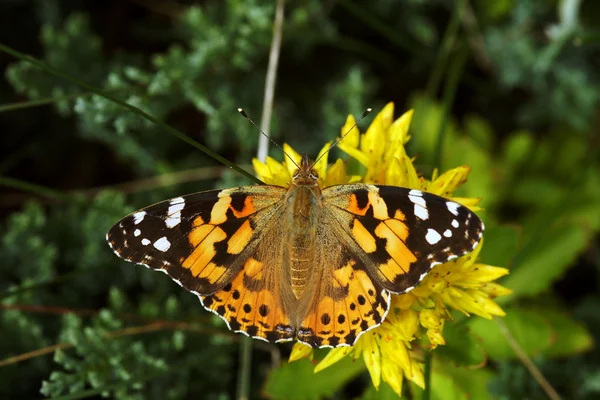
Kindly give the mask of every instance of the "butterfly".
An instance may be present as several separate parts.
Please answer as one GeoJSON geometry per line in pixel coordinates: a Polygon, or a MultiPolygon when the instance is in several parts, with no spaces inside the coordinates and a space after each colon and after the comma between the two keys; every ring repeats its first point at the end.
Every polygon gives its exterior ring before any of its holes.
{"type": "Polygon", "coordinates": [[[333,347],[353,345],[360,336],[383,322],[390,308],[390,295],[410,292],[434,266],[462,256],[472,251],[481,239],[484,228],[482,221],[466,207],[433,194],[407,188],[359,183],[320,187],[317,174],[310,159],[304,156],[288,187],[265,185],[239,187],[195,193],[154,204],[128,215],[113,226],[107,234],[107,241],[117,255],[125,260],[164,272],[182,287],[197,295],[205,308],[221,317],[230,330],[270,342],[281,342],[295,339],[313,347],[333,347]]]}

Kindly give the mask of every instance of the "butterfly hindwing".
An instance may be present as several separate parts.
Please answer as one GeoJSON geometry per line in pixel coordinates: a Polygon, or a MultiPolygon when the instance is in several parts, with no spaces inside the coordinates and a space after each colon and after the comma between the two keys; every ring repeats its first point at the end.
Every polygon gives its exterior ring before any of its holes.
{"type": "Polygon", "coordinates": [[[336,229],[324,229],[321,233],[321,239],[327,239],[328,246],[323,248],[317,260],[318,265],[323,265],[323,275],[314,283],[316,291],[306,298],[311,300],[306,307],[307,311],[299,324],[298,333],[298,340],[313,347],[333,347],[353,345],[361,334],[381,324],[385,318],[390,306],[390,293],[384,289],[380,282],[371,278],[361,261],[353,255],[335,233],[336,229]]]}
{"type": "MultiPolygon", "coordinates": [[[[232,282],[216,293],[202,298],[203,305],[224,319],[232,331],[245,333],[252,337],[274,342],[290,340],[295,336],[295,329],[291,317],[295,313],[293,295],[289,286],[282,283],[290,280],[285,275],[289,265],[285,256],[286,236],[284,224],[271,224],[263,229],[260,243],[245,259],[242,270],[233,278],[232,282]]],[[[277,210],[273,218],[281,221],[281,215],[277,210]]]]}
{"type": "Polygon", "coordinates": [[[380,186],[363,184],[333,186],[323,191],[324,199],[331,209],[335,218],[344,229],[355,258],[362,261],[372,279],[379,281],[384,288],[394,293],[404,293],[413,289],[434,266],[462,256],[472,251],[481,239],[484,227],[480,219],[472,212],[460,204],[426,192],[393,186],[380,186]]]}

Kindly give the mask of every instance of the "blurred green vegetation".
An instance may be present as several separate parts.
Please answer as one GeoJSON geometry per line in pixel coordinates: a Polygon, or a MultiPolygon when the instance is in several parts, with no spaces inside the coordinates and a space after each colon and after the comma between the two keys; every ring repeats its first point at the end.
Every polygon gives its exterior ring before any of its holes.
{"type": "MultiPolygon", "coordinates": [[[[459,316],[444,328],[449,345],[434,351],[431,399],[542,399],[548,396],[528,371],[533,364],[562,398],[579,400],[600,398],[600,354],[592,339],[600,336],[600,143],[598,111],[600,96],[600,3],[590,1],[382,0],[374,2],[305,0],[287,2],[272,129],[274,139],[311,155],[337,135],[348,113],[358,115],[368,106],[377,111],[390,100],[398,111],[415,108],[409,151],[423,175],[464,164],[474,168],[461,195],[481,198],[487,230],[481,262],[510,268],[512,273],[501,282],[515,293],[498,299],[508,316],[493,321],[459,316]]],[[[6,79],[0,82],[0,184],[0,300],[0,394],[6,398],[106,396],[119,399],[188,398],[224,399],[235,397],[240,336],[232,334],[191,295],[160,274],[122,262],[109,249],[103,236],[112,224],[133,209],[188,192],[251,183],[157,126],[111,101],[3,53],[0,62],[6,79]]],[[[247,167],[256,150],[258,134],[234,109],[241,106],[256,120],[260,117],[275,5],[273,1],[91,1],[23,0],[0,4],[0,43],[32,55],[65,74],[98,87],[156,117],[232,161],[247,167]]],[[[348,362],[313,376],[311,362],[284,363],[291,346],[254,343],[250,397],[313,399],[325,397],[375,399],[396,398],[388,386],[375,391],[361,363],[348,362]]],[[[421,390],[405,383],[406,398],[419,398],[421,390]]]]}

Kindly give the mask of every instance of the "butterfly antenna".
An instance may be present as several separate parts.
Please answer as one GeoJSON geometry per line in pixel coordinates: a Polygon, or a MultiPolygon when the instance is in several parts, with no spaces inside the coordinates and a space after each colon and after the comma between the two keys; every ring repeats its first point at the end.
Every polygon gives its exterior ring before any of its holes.
{"type": "Polygon", "coordinates": [[[328,154],[331,150],[333,148],[356,127],[367,115],[371,113],[372,109],[373,108],[367,108],[363,113],[361,117],[354,123],[355,124],[339,138],[320,156],[314,161],[313,165],[317,165],[315,164],[324,156],[328,154]]]}
{"type": "Polygon", "coordinates": [[[242,108],[238,108],[237,111],[245,118],[263,135],[273,144],[282,151],[285,156],[288,157],[297,168],[300,169],[300,167],[293,159],[293,158],[286,153],[283,148],[268,135],[260,129],[260,128],[247,114],[242,108]]]}

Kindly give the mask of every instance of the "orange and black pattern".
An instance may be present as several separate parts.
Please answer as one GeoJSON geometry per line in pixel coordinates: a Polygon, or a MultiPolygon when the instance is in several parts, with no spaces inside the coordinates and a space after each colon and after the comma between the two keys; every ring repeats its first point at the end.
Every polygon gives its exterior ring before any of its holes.
{"type": "Polygon", "coordinates": [[[405,293],[413,289],[433,267],[471,252],[481,240],[484,227],[480,219],[465,207],[436,195],[400,187],[352,184],[319,188],[317,175],[305,157],[289,188],[270,186],[251,186],[191,194],[149,206],[122,219],[107,233],[107,241],[120,258],[166,273],[181,286],[197,295],[206,309],[220,316],[231,330],[271,342],[279,342],[295,339],[314,347],[334,347],[354,344],[361,334],[381,324],[389,310],[391,293],[405,293]]]}

